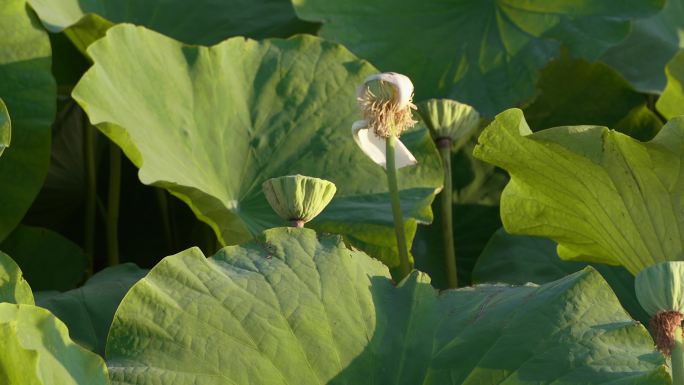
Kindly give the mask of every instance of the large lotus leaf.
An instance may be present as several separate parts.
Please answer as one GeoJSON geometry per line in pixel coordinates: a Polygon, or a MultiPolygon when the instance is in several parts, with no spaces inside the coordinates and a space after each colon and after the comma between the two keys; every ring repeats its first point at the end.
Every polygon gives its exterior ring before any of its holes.
{"type": "Polygon", "coordinates": [[[0,340],[2,344],[0,351],[0,383],[10,385],[105,385],[109,384],[106,366],[100,357],[80,347],[70,340],[66,326],[48,311],[37,306],[0,303],[0,340]]]}
{"type": "Polygon", "coordinates": [[[5,148],[9,146],[11,138],[11,122],[10,117],[4,102],[0,98],[0,154],[1,156],[5,148]]]}
{"type": "Polygon", "coordinates": [[[12,115],[12,146],[5,150],[0,161],[0,240],[4,239],[20,221],[40,189],[48,167],[50,151],[50,127],[55,113],[56,97],[55,82],[51,74],[51,53],[49,40],[45,31],[41,29],[34,15],[23,0],[0,1],[0,33],[2,37],[0,45],[0,95],[12,115]]]}
{"type": "Polygon", "coordinates": [[[309,229],[278,228],[264,232],[257,241],[241,246],[226,247],[208,260],[195,248],[164,259],[128,292],[116,313],[107,343],[107,358],[114,384],[273,384],[457,384],[461,385],[516,384],[669,384],[669,378],[645,328],[630,319],[599,274],[590,268],[544,286],[513,287],[497,285],[446,291],[439,295],[426,275],[415,271],[396,287],[384,266],[362,253],[348,249],[338,236],[320,235],[309,229]]]}
{"type": "MultiPolygon", "coordinates": [[[[258,42],[235,37],[211,48],[184,45],[141,27],[121,25],[111,29],[106,37],[92,45],[89,52],[95,63],[74,90],[73,95],[86,111],[91,121],[123,149],[127,156],[140,168],[139,177],[143,183],[165,188],[189,204],[198,217],[212,226],[223,244],[234,244],[247,240],[264,229],[285,224],[269,206],[261,190],[262,184],[267,178],[295,174],[324,178],[337,184],[337,193],[333,201],[311,225],[324,231],[344,233],[371,248],[395,245],[392,214],[384,170],[373,163],[356,145],[351,134],[351,123],[360,117],[354,91],[366,76],[378,71],[367,63],[356,58],[341,46],[308,36],[258,42]]],[[[401,136],[402,140],[418,159],[419,165],[399,171],[402,206],[411,240],[417,221],[431,221],[430,204],[442,182],[441,161],[427,130],[421,128],[401,136]]],[[[398,266],[398,259],[395,253],[382,259],[391,266],[398,266]]]]}
{"type": "Polygon", "coordinates": [[[661,96],[658,100],[656,106],[659,112],[664,116],[669,119],[680,115],[684,115],[684,50],[680,50],[666,66],[665,71],[667,78],[667,85],[661,96]]]}
{"type": "Polygon", "coordinates": [[[57,290],[62,291],[74,288],[83,281],[87,263],[87,257],[79,246],[61,235],[49,229],[20,225],[0,244],[0,249],[12,256],[23,272],[34,291],[45,290],[57,290]]]}
{"type": "Polygon", "coordinates": [[[318,25],[298,20],[290,2],[286,0],[201,0],[197,1],[173,0],[168,1],[147,0],[28,0],[50,32],[60,32],[65,30],[70,39],[82,50],[105,34],[108,28],[117,23],[132,23],[144,26],[187,43],[209,45],[214,44],[228,37],[241,35],[254,38],[277,37],[284,37],[303,32],[314,32],[318,25]]]}
{"type": "Polygon", "coordinates": [[[505,169],[512,177],[502,194],[501,203],[502,222],[509,233],[543,236],[553,239],[559,244],[558,253],[561,258],[625,266],[633,275],[656,262],[676,259],[683,250],[684,212],[681,198],[684,192],[684,173],[680,172],[684,155],[684,117],[669,121],[652,141],[643,143],[621,133],[597,126],[578,126],[558,127],[532,133],[520,110],[511,109],[497,116],[494,122],[485,129],[474,152],[475,156],[505,169]]]}
{"type": "Polygon", "coordinates": [[[22,272],[18,266],[7,254],[0,252],[0,302],[6,302],[18,304],[23,304],[34,305],[34,297],[30,286],[23,277],[22,272]]]}
{"type": "Polygon", "coordinates": [[[590,62],[580,59],[574,59],[565,55],[549,63],[541,72],[534,101],[524,108],[525,117],[534,131],[565,125],[588,124],[608,126],[641,140],[651,139],[663,125],[658,117],[646,107],[647,97],[638,92],[617,72],[602,62],[590,62]]]}
{"type": "Polygon", "coordinates": [[[340,42],[360,57],[367,58],[381,69],[401,72],[411,77],[417,86],[418,100],[430,97],[449,97],[472,105],[485,116],[491,116],[532,96],[538,70],[559,53],[559,45],[564,44],[570,48],[572,53],[589,58],[595,58],[607,48],[623,39],[629,32],[629,20],[649,15],[659,10],[664,0],[616,0],[594,1],[548,0],[515,0],[493,1],[469,0],[428,0],[419,2],[406,0],[383,0],[370,2],[363,0],[293,0],[297,14],[305,20],[324,22],[320,32],[321,36],[340,42]]]}
{"type": "Polygon", "coordinates": [[[147,271],[139,268],[133,264],[128,263],[105,269],[92,276],[82,287],[62,293],[53,291],[36,293],[36,304],[49,310],[68,326],[71,338],[83,346],[99,354],[104,356],[106,338],[115,312],[119,304],[132,285],[145,275],[147,271]]]}
{"type": "Polygon", "coordinates": [[[635,21],[628,37],[621,43],[608,49],[600,59],[616,69],[641,92],[654,93],[660,93],[664,89],[666,80],[663,68],[666,64],[684,44],[682,37],[684,33],[684,0],[667,0],[665,7],[657,14],[647,18],[635,21]]]}
{"type": "MultiPolygon", "coordinates": [[[[557,280],[584,268],[589,264],[581,262],[566,261],[559,258],[556,252],[556,243],[546,238],[527,236],[511,235],[500,229],[492,237],[479,257],[472,272],[473,283],[489,283],[500,282],[519,285],[529,282],[541,284],[557,280]]],[[[636,319],[648,325],[649,316],[641,306],[636,297],[634,287],[634,276],[622,267],[594,263],[591,266],[598,270],[614,291],[627,311],[636,319]]]]}

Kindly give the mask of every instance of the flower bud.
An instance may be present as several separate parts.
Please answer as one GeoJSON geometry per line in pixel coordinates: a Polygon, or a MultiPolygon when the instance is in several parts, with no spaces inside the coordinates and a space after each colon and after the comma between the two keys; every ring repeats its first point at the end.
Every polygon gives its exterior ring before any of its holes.
{"type": "Polygon", "coordinates": [[[292,175],[269,179],[263,183],[262,187],[267,200],[276,213],[283,219],[290,221],[298,227],[302,227],[304,223],[308,222],[317,216],[331,201],[336,191],[336,187],[333,182],[317,178],[298,175],[292,175]]]}
{"type": "Polygon", "coordinates": [[[418,112],[421,118],[432,133],[435,140],[444,139],[448,139],[453,143],[470,133],[479,126],[480,115],[472,106],[448,99],[431,99],[418,104],[418,112]]]}

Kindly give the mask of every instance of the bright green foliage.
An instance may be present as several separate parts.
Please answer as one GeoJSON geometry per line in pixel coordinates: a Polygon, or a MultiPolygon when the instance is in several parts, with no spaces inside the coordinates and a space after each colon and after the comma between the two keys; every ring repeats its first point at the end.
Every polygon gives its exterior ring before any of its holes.
{"type": "Polygon", "coordinates": [[[68,326],[71,338],[82,346],[104,356],[105,344],[115,311],[128,289],[148,272],[130,263],[126,263],[105,269],[94,275],[82,287],[62,293],[54,291],[36,293],[36,304],[49,310],[68,326]]]}
{"type": "Polygon", "coordinates": [[[4,102],[0,98],[0,154],[1,156],[5,148],[9,146],[11,138],[11,122],[10,117],[4,102]]]}
{"type": "Polygon", "coordinates": [[[57,290],[62,291],[72,289],[83,281],[88,260],[80,247],[54,231],[42,228],[19,225],[0,245],[0,249],[12,256],[19,265],[34,291],[49,290],[57,290]]]}
{"type": "Polygon", "coordinates": [[[667,78],[667,85],[661,96],[658,100],[656,106],[660,113],[669,119],[680,115],[684,115],[684,50],[678,52],[666,66],[665,71],[667,78]]]}
{"type": "MultiPolygon", "coordinates": [[[[492,237],[478,259],[472,273],[473,283],[494,283],[499,282],[518,285],[530,282],[538,284],[542,284],[563,278],[588,266],[587,263],[560,260],[556,252],[556,243],[545,238],[527,236],[509,235],[501,228],[492,237]]],[[[638,302],[634,290],[634,276],[622,267],[594,263],[591,266],[598,270],[610,285],[622,304],[632,317],[647,325],[650,318],[638,302]]]]}
{"type": "Polygon", "coordinates": [[[48,167],[50,151],[50,128],[55,112],[56,97],[55,82],[50,71],[51,64],[49,39],[24,0],[5,0],[0,3],[0,95],[12,115],[12,146],[5,150],[0,161],[0,241],[6,237],[19,222],[26,212],[40,189],[48,167]]]}
{"type": "Polygon", "coordinates": [[[639,302],[650,315],[654,316],[661,311],[668,311],[673,310],[681,313],[684,312],[684,262],[678,261],[668,261],[659,263],[655,265],[647,267],[638,274],[635,281],[635,290],[639,302]]]}
{"type": "Polygon", "coordinates": [[[600,62],[590,62],[580,59],[574,59],[563,54],[559,59],[553,61],[541,71],[535,100],[524,108],[525,116],[531,128],[535,131],[552,127],[567,125],[590,124],[607,126],[641,140],[650,140],[659,130],[663,124],[657,116],[646,107],[647,96],[639,93],[613,69],[600,62]]]}
{"type": "Polygon", "coordinates": [[[436,293],[427,276],[416,271],[395,287],[385,267],[360,252],[348,249],[339,237],[319,234],[307,229],[282,228],[265,231],[257,241],[241,246],[227,247],[208,260],[195,248],[164,259],[128,293],[117,311],[108,340],[107,355],[114,384],[271,384],[455,384],[464,385],[561,383],[568,384],[669,384],[661,356],[653,352],[651,339],[644,328],[630,319],[599,274],[590,268],[544,286],[486,286],[436,293]]]}
{"type": "MultiPolygon", "coordinates": [[[[384,172],[359,150],[350,134],[352,122],[360,117],[355,96],[356,87],[368,75],[377,71],[367,63],[357,59],[341,46],[308,36],[258,42],[237,37],[211,48],[187,46],[140,27],[124,25],[112,28],[105,38],[92,45],[89,51],[95,63],[72,94],[87,112],[91,121],[122,148],[128,157],[140,168],[139,177],[143,183],[165,188],[190,205],[198,217],[210,225],[224,244],[234,244],[247,240],[265,228],[280,226],[282,222],[267,203],[261,188],[263,182],[271,177],[299,174],[322,178],[334,182],[338,190],[331,204],[310,225],[315,229],[345,234],[356,243],[372,250],[390,266],[398,266],[397,252],[386,248],[396,244],[391,211],[384,172]]],[[[419,161],[418,166],[400,170],[401,203],[410,240],[418,223],[432,220],[430,204],[442,182],[441,161],[427,130],[423,128],[404,134],[401,139],[419,161]]]]}
{"type": "Polygon", "coordinates": [[[652,93],[661,93],[665,86],[666,80],[663,70],[666,64],[684,44],[682,37],[684,33],[684,0],[667,0],[664,8],[657,14],[647,18],[635,21],[632,26],[632,30],[627,38],[619,44],[607,50],[600,59],[616,69],[641,92],[652,93]]]}
{"type": "Polygon", "coordinates": [[[19,305],[8,303],[0,303],[0,340],[2,344],[0,351],[0,383],[10,385],[105,385],[109,384],[106,366],[100,357],[78,346],[69,339],[66,326],[45,309],[30,305],[19,305]]]}
{"type": "Polygon", "coordinates": [[[683,249],[684,213],[682,209],[684,189],[684,173],[679,172],[684,154],[684,119],[672,119],[651,142],[644,143],[604,127],[592,126],[559,127],[532,133],[519,109],[511,109],[497,116],[494,122],[485,129],[474,152],[476,157],[505,169],[512,177],[501,196],[501,215],[504,226],[509,233],[545,236],[558,242],[558,253],[561,258],[622,265],[633,274],[656,262],[677,259],[683,249]]]}
{"type": "Polygon", "coordinates": [[[321,36],[341,42],[360,57],[367,58],[381,69],[400,72],[410,76],[416,86],[417,100],[433,97],[447,97],[472,105],[485,116],[490,116],[532,96],[538,70],[558,54],[561,43],[569,47],[572,53],[587,58],[596,58],[608,47],[622,40],[629,32],[631,19],[643,17],[658,11],[664,4],[664,0],[615,0],[593,1],[559,0],[506,0],[502,1],[460,0],[428,0],[419,2],[406,0],[382,0],[370,2],[363,0],[293,0],[297,14],[305,20],[325,22],[320,32],[321,36]]]}
{"type": "Polygon", "coordinates": [[[331,182],[326,180],[299,175],[289,175],[270,179],[262,184],[263,191],[267,200],[275,212],[283,219],[287,221],[296,220],[300,220],[304,222],[308,222],[317,216],[329,204],[336,192],[336,186],[331,182]]]}
{"type": "Polygon", "coordinates": [[[150,0],[28,0],[50,32],[59,32],[65,30],[70,39],[83,51],[93,42],[102,37],[114,23],[132,23],[144,26],[187,43],[211,45],[231,36],[242,35],[255,38],[274,37],[286,37],[299,32],[313,32],[316,28],[315,24],[307,23],[297,19],[288,0],[225,0],[221,1],[205,0],[192,1],[180,0],[162,1],[150,0]]]}
{"type": "Polygon", "coordinates": [[[31,288],[23,277],[22,272],[15,262],[6,254],[0,251],[0,303],[5,302],[32,305],[34,304],[34,299],[31,288]]]}

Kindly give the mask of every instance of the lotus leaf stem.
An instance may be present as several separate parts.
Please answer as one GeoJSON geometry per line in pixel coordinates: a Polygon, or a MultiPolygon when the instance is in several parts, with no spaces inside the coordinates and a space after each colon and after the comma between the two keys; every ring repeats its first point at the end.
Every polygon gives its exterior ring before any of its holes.
{"type": "Polygon", "coordinates": [[[678,326],[675,331],[675,343],[672,349],[671,358],[672,380],[672,385],[684,385],[684,343],[682,333],[682,327],[678,326]]]}
{"type": "Polygon", "coordinates": [[[401,209],[399,195],[397,171],[395,165],[395,148],[397,140],[396,136],[390,136],[386,141],[386,170],[392,210],[393,214],[394,224],[400,262],[400,278],[406,277],[410,272],[411,268],[409,260],[404,224],[401,209]]]}
{"type": "Polygon", "coordinates": [[[83,151],[85,170],[85,195],[84,230],[84,251],[88,258],[88,264],[86,270],[86,276],[91,277],[94,271],[94,253],[97,197],[96,196],[96,172],[95,149],[95,128],[90,124],[85,112],[81,111],[82,115],[83,133],[83,151]]]}
{"type": "Polygon", "coordinates": [[[452,185],[451,166],[451,138],[439,138],[437,142],[444,166],[445,173],[444,180],[444,188],[441,194],[442,227],[444,258],[447,276],[448,288],[456,288],[458,284],[456,259],[454,238],[453,225],[452,185]]]}
{"type": "Polygon", "coordinates": [[[118,265],[120,261],[119,257],[118,228],[120,201],[121,175],[121,169],[122,157],[120,148],[114,143],[110,142],[109,150],[110,158],[109,186],[106,224],[107,246],[107,256],[108,266],[118,265]]]}

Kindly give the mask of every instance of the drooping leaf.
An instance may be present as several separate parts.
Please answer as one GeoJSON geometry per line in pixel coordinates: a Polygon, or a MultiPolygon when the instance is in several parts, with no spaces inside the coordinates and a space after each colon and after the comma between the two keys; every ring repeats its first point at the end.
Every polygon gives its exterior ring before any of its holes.
{"type": "Polygon", "coordinates": [[[684,155],[684,119],[676,118],[667,123],[653,140],[643,143],[606,127],[590,126],[559,127],[532,133],[520,110],[512,109],[498,115],[493,123],[485,129],[474,152],[476,157],[505,169],[511,176],[511,180],[504,190],[501,199],[501,216],[506,231],[512,234],[526,234],[546,237],[558,242],[558,254],[562,259],[582,260],[623,266],[633,274],[654,263],[677,258],[684,249],[684,212],[682,208],[684,188],[684,173],[679,172],[684,155]]]}
{"type": "Polygon", "coordinates": [[[667,84],[661,96],[657,101],[656,106],[659,112],[668,119],[684,114],[684,50],[681,50],[668,62],[665,71],[667,79],[667,84]]]}
{"type": "Polygon", "coordinates": [[[62,293],[52,291],[36,293],[36,304],[49,310],[68,326],[71,338],[82,346],[104,356],[106,339],[115,312],[122,299],[132,285],[145,275],[147,271],[129,263],[115,266],[102,270],[90,278],[82,287],[62,293]]]}
{"type": "Polygon", "coordinates": [[[7,254],[0,252],[0,303],[7,302],[17,304],[21,304],[34,305],[34,298],[31,288],[23,277],[22,272],[18,266],[7,254]]]}
{"type": "Polygon", "coordinates": [[[608,383],[669,384],[662,357],[653,351],[653,342],[644,327],[630,319],[599,274],[590,268],[544,286],[513,287],[498,285],[446,291],[439,295],[429,284],[429,277],[416,271],[395,287],[385,267],[360,252],[349,250],[338,236],[320,235],[309,229],[279,228],[265,231],[258,241],[226,248],[207,260],[196,248],[166,258],[130,290],[117,311],[107,343],[107,357],[114,384],[142,385],[162,383],[169,385],[194,383],[211,384],[413,384],[466,385],[563,383],[603,384],[608,383]]]}
{"type": "MultiPolygon", "coordinates": [[[[565,261],[559,258],[556,252],[556,243],[548,239],[538,237],[511,235],[500,229],[493,236],[478,259],[472,273],[474,283],[495,283],[499,282],[518,285],[530,282],[538,284],[542,284],[560,279],[585,268],[589,264],[581,262],[565,261]]],[[[647,325],[650,318],[639,303],[636,297],[634,287],[634,276],[622,267],[594,263],[591,266],[598,270],[610,285],[622,304],[632,317],[647,325]]]]}
{"type": "Polygon", "coordinates": [[[5,148],[9,146],[11,138],[11,122],[10,117],[4,102],[0,98],[0,154],[1,156],[5,148]]]}
{"type": "Polygon", "coordinates": [[[245,36],[254,38],[279,37],[287,37],[297,33],[314,32],[317,28],[316,24],[304,22],[297,18],[289,1],[285,0],[226,0],[222,1],[202,0],[189,2],[182,0],[161,1],[153,0],[59,0],[28,0],[50,32],[60,32],[65,30],[70,39],[83,51],[93,42],[102,37],[110,27],[117,23],[132,23],[146,27],[187,43],[209,45],[215,44],[231,36],[245,36]]]}
{"type": "Polygon", "coordinates": [[[84,275],[88,262],[83,250],[76,244],[53,231],[43,228],[20,225],[0,244],[0,249],[12,256],[23,272],[34,291],[49,290],[65,291],[74,288],[83,281],[84,275]]]}
{"type": "Polygon", "coordinates": [[[5,150],[0,161],[0,241],[6,237],[20,221],[40,189],[48,167],[50,148],[50,126],[54,117],[56,100],[55,82],[51,74],[51,55],[49,39],[24,0],[0,2],[0,35],[2,39],[0,46],[0,95],[12,115],[12,146],[5,150]]]}
{"type": "Polygon", "coordinates": [[[48,311],[37,306],[5,303],[0,303],[0,340],[2,344],[0,351],[0,383],[10,385],[105,385],[109,384],[106,366],[100,357],[78,346],[69,339],[67,327],[48,311]]]}
{"type": "MultiPolygon", "coordinates": [[[[140,169],[139,177],[143,183],[165,188],[190,205],[198,217],[212,227],[223,244],[234,244],[250,239],[264,229],[285,224],[269,206],[261,190],[262,183],[268,178],[296,174],[318,177],[334,182],[338,190],[332,202],[310,225],[323,231],[341,233],[372,250],[391,250],[378,256],[391,267],[398,266],[392,214],[384,172],[359,150],[351,136],[351,124],[360,117],[356,102],[355,89],[367,75],[378,71],[365,62],[357,59],[341,46],[308,36],[258,42],[241,38],[230,39],[212,48],[187,46],[140,27],[121,25],[111,29],[106,37],[92,45],[89,52],[95,63],[74,90],[73,96],[83,106],[92,122],[123,149],[126,154],[140,169]]],[[[420,162],[417,166],[404,168],[399,173],[401,204],[410,241],[418,223],[432,220],[430,204],[442,182],[440,158],[426,129],[419,128],[402,136],[402,140],[420,162]]]]}
{"type": "Polygon", "coordinates": [[[597,57],[608,47],[622,40],[629,31],[631,19],[645,17],[658,11],[664,4],[663,0],[593,1],[546,0],[542,1],[510,0],[501,1],[431,0],[419,2],[404,0],[384,0],[371,2],[360,0],[293,0],[297,14],[304,19],[324,23],[320,31],[321,36],[340,42],[360,57],[367,58],[380,69],[401,72],[411,77],[416,85],[417,101],[433,97],[448,97],[472,105],[484,115],[491,116],[532,96],[538,70],[558,54],[561,43],[568,46],[572,54],[591,59],[597,57]]]}
{"type": "Polygon", "coordinates": [[[600,59],[617,70],[639,91],[649,93],[661,93],[665,86],[666,80],[663,70],[665,65],[683,45],[682,36],[684,32],[684,0],[667,0],[664,8],[658,14],[634,22],[629,36],[621,43],[608,49],[600,59]]]}
{"type": "Polygon", "coordinates": [[[618,129],[639,140],[650,140],[663,125],[657,116],[646,107],[647,97],[634,90],[630,84],[617,72],[601,62],[590,62],[580,59],[574,59],[564,55],[554,60],[541,71],[535,100],[524,108],[525,117],[534,131],[558,126],[586,124],[601,125],[618,129]],[[619,124],[631,116],[636,116],[644,122],[641,124],[619,124]]]}

